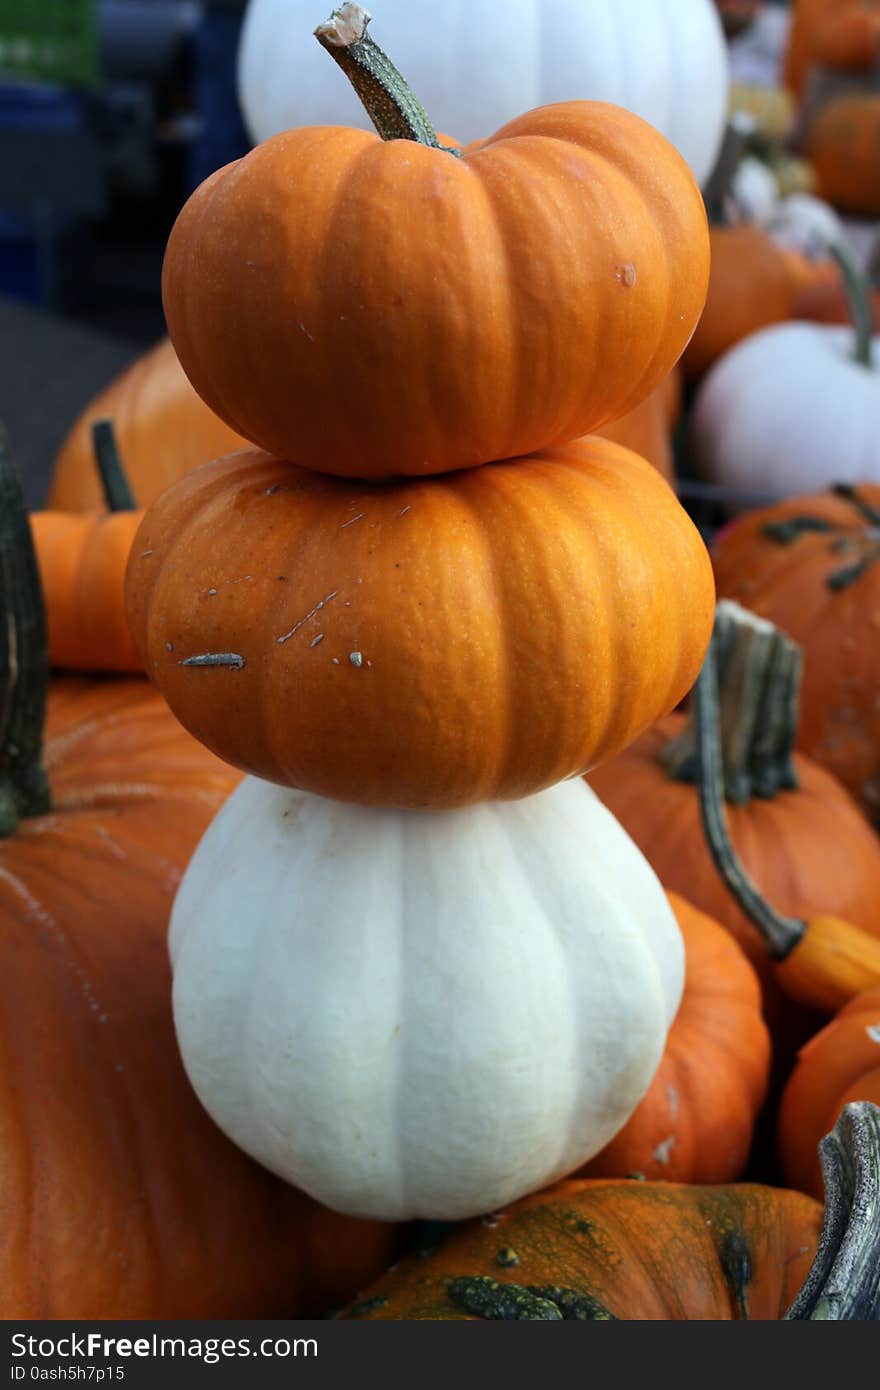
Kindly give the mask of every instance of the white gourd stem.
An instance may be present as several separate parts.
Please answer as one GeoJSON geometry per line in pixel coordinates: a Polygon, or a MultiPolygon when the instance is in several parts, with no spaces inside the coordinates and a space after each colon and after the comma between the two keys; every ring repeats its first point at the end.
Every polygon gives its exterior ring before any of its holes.
{"type": "Polygon", "coordinates": [[[329,18],[314,31],[318,41],[345,73],[383,140],[405,139],[453,154],[458,153],[442,145],[426,112],[400,73],[380,47],[372,39],[366,30],[372,16],[358,4],[348,3],[333,12],[329,18]]]}
{"type": "Polygon", "coordinates": [[[840,269],[846,295],[856,332],[853,360],[868,369],[873,369],[873,318],[868,280],[858,266],[850,249],[840,241],[829,246],[829,253],[840,269]]]}

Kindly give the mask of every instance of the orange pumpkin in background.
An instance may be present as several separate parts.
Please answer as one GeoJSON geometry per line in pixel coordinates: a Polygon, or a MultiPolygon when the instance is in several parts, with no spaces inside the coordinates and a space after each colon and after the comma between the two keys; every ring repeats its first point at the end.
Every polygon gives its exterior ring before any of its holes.
{"type": "MultiPolygon", "coordinates": [[[[786,637],[730,604],[718,604],[719,623],[728,623],[720,681],[721,739],[727,820],[733,846],[759,891],[783,914],[809,918],[823,914],[845,919],[880,941],[880,842],[848,793],[825,769],[794,750],[800,669],[798,651],[786,637]]],[[[587,780],[645,854],[665,886],[681,894],[732,932],[761,977],[766,1013],[782,1056],[814,1029],[814,1021],[787,998],[764,937],[731,894],[715,864],[704,834],[698,785],[703,772],[696,758],[694,717],[674,713],[590,776],[587,780]]]]}
{"type": "Polygon", "coordinates": [[[832,1021],[800,1050],[798,1060],[783,1093],[779,1113],[780,1154],[786,1181],[796,1188],[818,1197],[822,1192],[822,1178],[816,1150],[817,1141],[832,1128],[845,1105],[852,1101],[870,1101],[880,1106],[880,986],[859,994],[843,1007],[832,1021]]]}
{"type": "Polygon", "coordinates": [[[804,648],[804,672],[797,740],[800,750],[835,774],[874,821],[880,823],[880,646],[876,638],[880,600],[880,485],[866,483],[792,498],[747,514],[723,532],[712,547],[719,596],[733,598],[779,626],[804,648]]]}
{"type": "Polygon", "coordinates": [[[696,676],[711,632],[714,604],[710,562],[695,527],[655,468],[622,447],[593,436],[539,455],[434,478],[376,486],[328,477],[255,451],[217,461],[182,479],[148,510],[133,547],[127,576],[128,618],[146,669],[187,728],[232,764],[276,782],[353,803],[436,809],[529,795],[611,755],[684,695],[696,676]]]}
{"type": "MultiPolygon", "coordinates": [[[[200,395],[222,419],[269,451],[321,472],[372,478],[440,473],[516,456],[575,438],[627,414],[666,378],[691,336],[705,299],[709,260],[706,216],[699,190],[684,160],[656,130],[622,108],[595,102],[564,102],[527,113],[460,154],[441,144],[420,108],[412,120],[412,94],[392,79],[393,101],[363,67],[356,74],[359,92],[383,137],[356,129],[308,127],[276,135],[205,181],[182,210],[169,239],[163,273],[163,300],[170,334],[184,369],[200,395]]],[[[363,12],[348,6],[318,33],[348,71],[369,47],[363,12]]]]}
{"type": "Polygon", "coordinates": [[[690,381],[700,378],[724,353],[753,332],[791,317],[795,303],[797,275],[789,258],[766,231],[755,225],[744,223],[733,226],[713,226],[711,230],[711,267],[708,292],[704,311],[682,360],[685,377],[690,381]]]}
{"type": "Polygon", "coordinates": [[[134,497],[144,507],[184,473],[201,464],[247,446],[247,442],[214,414],[191,387],[169,340],[165,338],[117,377],[85,408],[68,435],[57,457],[49,492],[48,508],[62,512],[98,512],[106,506],[94,461],[92,426],[99,420],[111,418],[134,497]]]}
{"type": "Polygon", "coordinates": [[[586,1177],[628,1177],[636,1173],[645,1178],[694,1183],[724,1183],[739,1178],[748,1158],[755,1122],[766,1092],[770,1059],[770,1038],[761,1014],[761,992],[754,969],[725,929],[676,894],[668,895],[683,935],[686,959],[685,985],[681,1005],[671,1029],[662,1061],[648,1092],[623,1129],[577,1176],[586,1177]]]}
{"type": "Polygon", "coordinates": [[[794,0],[789,38],[784,61],[784,75],[786,84],[798,97],[802,97],[812,69],[816,67],[870,73],[880,57],[880,3],[876,0],[794,0]]]}

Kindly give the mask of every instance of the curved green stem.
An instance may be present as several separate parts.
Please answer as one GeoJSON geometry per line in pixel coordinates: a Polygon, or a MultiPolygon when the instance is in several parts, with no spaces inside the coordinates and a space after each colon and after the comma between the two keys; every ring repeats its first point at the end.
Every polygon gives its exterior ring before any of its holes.
{"type": "Polygon", "coordinates": [[[318,41],[345,73],[383,140],[405,139],[453,154],[459,153],[442,145],[426,112],[400,73],[382,50],[366,32],[371,16],[358,4],[346,3],[332,13],[330,17],[314,31],[318,41]]]}
{"type": "Polygon", "coordinates": [[[868,1102],[853,1102],[844,1108],[833,1131],[820,1142],[819,1151],[825,1185],[825,1216],[818,1251],[809,1275],[786,1315],[786,1320],[880,1320],[880,1108],[868,1102]]]}
{"type": "Polygon", "coordinates": [[[92,429],[93,450],[107,508],[111,512],[136,510],[137,505],[123,466],[117,443],[113,423],[109,418],[93,422],[92,429]]]}
{"type": "Polygon", "coordinates": [[[728,209],[734,177],[756,130],[757,122],[751,114],[738,109],[730,115],[717,161],[703,192],[704,202],[709,221],[715,225],[725,226],[729,221],[728,209]]]}
{"type": "Polygon", "coordinates": [[[840,269],[845,291],[856,332],[853,360],[868,369],[873,369],[873,316],[868,283],[849,248],[839,241],[829,246],[829,253],[840,269]]]}
{"type": "Polygon", "coordinates": [[[51,809],[48,782],[41,760],[49,672],[47,634],[39,573],[20,482],[11,457],[5,430],[0,426],[0,623],[0,839],[13,834],[21,817],[41,815],[51,809]]]}
{"type": "Polygon", "coordinates": [[[806,926],[802,921],[784,917],[768,904],[745,870],[732,845],[724,808],[724,790],[716,658],[716,653],[731,619],[730,609],[745,614],[736,604],[719,604],[720,616],[716,621],[716,631],[694,690],[696,733],[696,752],[699,772],[697,781],[702,820],[708,846],[719,873],[739,905],[761,933],[770,954],[777,959],[784,959],[801,940],[806,926]]]}

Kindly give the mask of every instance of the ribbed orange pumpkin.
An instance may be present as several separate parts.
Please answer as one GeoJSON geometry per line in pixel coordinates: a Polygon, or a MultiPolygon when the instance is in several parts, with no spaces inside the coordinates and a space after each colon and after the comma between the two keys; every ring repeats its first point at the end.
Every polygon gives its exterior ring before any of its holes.
{"type": "Polygon", "coordinates": [[[786,1180],[794,1187],[817,1196],[822,1193],[822,1178],[815,1148],[819,1138],[832,1128],[845,1104],[858,1099],[880,1105],[880,987],[860,994],[846,1005],[828,1025],[802,1048],[783,1095],[779,1112],[780,1153],[786,1180]]]}
{"type": "Polygon", "coordinates": [[[622,108],[591,102],[560,103],[527,113],[460,155],[441,145],[426,119],[396,119],[388,93],[412,114],[412,96],[365,33],[363,12],[349,4],[322,32],[337,61],[349,68],[359,63],[358,91],[385,138],[357,129],[310,127],[279,134],[206,180],[183,208],[169,239],[163,274],[163,298],[169,331],[185,371],[201,396],[222,419],[266,449],[318,471],[360,477],[434,474],[517,456],[578,437],[628,413],[667,376],[691,336],[705,299],[709,259],[707,224],[699,190],[684,160],[656,130],[622,108]],[[385,75],[375,108],[375,67],[385,75]]]}
{"type": "Polygon", "coordinates": [[[694,680],[711,633],[714,598],[709,560],[695,528],[660,475],[639,457],[605,440],[590,438],[526,459],[382,487],[329,478],[253,451],[215,462],[182,479],[148,510],[132,550],[127,580],[129,622],[145,667],[186,727],[231,763],[265,778],[350,802],[436,808],[529,795],[609,756],[680,699],[694,680]]]}
{"type": "Polygon", "coordinates": [[[651,1087],[625,1127],[606,1148],[577,1175],[583,1177],[626,1177],[637,1173],[645,1178],[694,1183],[724,1183],[739,1178],[748,1158],[755,1121],[766,1091],[770,1058],[770,1037],[761,1015],[761,995],[755,971],[725,929],[676,894],[668,894],[683,935],[686,955],[685,989],[679,1010],[669,1034],[664,1055],[651,1087]]]}
{"type": "Polygon", "coordinates": [[[880,485],[866,483],[855,488],[801,496],[750,513],[722,533],[712,548],[719,596],[733,598],[779,626],[804,648],[804,676],[797,741],[803,751],[836,775],[876,823],[880,821],[880,646],[876,638],[880,609],[880,485]]]}
{"type": "MultiPolygon", "coordinates": [[[[722,743],[729,828],[733,846],[763,896],[781,913],[805,919],[823,915],[841,918],[880,938],[880,842],[845,789],[823,768],[793,751],[799,675],[781,633],[770,633],[759,651],[753,624],[737,622],[721,676],[722,743]]],[[[767,1014],[781,1050],[803,1039],[811,1023],[784,995],[763,939],[729,892],[714,863],[703,832],[690,721],[678,713],[667,718],[613,760],[590,774],[589,782],[646,855],[663,883],[728,927],[755,966],[762,981],[767,1014]]]]}
{"type": "Polygon", "coordinates": [[[842,211],[872,217],[880,216],[880,95],[857,94],[836,98],[823,107],[811,124],[806,138],[805,151],[815,169],[819,194],[842,211]]]}
{"type": "Polygon", "coordinates": [[[697,380],[727,351],[751,333],[792,316],[796,293],[796,279],[788,259],[769,234],[759,227],[744,223],[733,227],[715,226],[711,229],[711,268],[705,308],[682,361],[687,380],[697,380]]]}
{"type": "Polygon", "coordinates": [[[146,681],[64,679],[50,689],[44,760],[40,759],[46,668],[35,568],[23,508],[3,461],[0,470],[0,565],[8,582],[0,642],[8,643],[0,752],[0,1072],[0,1317],[5,1319],[224,1318],[320,1314],[379,1271],[395,1251],[391,1229],[331,1215],[251,1162],[210,1122],[186,1079],[174,1036],[165,930],[174,894],[194,845],[238,779],[183,731],[146,681]]]}
{"type": "Polygon", "coordinates": [[[105,505],[95,468],[91,431],[95,420],[112,419],[133,493],[141,505],[147,505],[184,472],[248,444],[213,413],[191,387],[169,340],[165,338],[106,387],[83,411],[61,448],[55,464],[48,502],[50,509],[67,512],[96,512],[105,505]]]}

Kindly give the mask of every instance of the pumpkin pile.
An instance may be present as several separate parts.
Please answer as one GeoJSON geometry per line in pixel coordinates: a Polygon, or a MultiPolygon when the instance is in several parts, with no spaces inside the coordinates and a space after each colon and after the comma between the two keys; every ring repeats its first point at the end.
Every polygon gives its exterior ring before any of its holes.
{"type": "MultiPolygon", "coordinates": [[[[624,1126],[655,1075],[683,988],[683,948],[674,912],[646,861],[578,775],[617,752],[679,701],[695,680],[711,631],[715,599],[708,556],[695,528],[656,468],[594,432],[627,415],[666,383],[704,307],[709,241],[700,192],[683,158],[638,116],[599,102],[568,102],[533,110],[465,149],[436,134],[423,108],[370,35],[361,7],[345,4],[316,34],[363,99],[379,132],[308,126],[275,136],[201,185],[181,212],[167,246],[162,293],[174,352],[200,396],[233,430],[260,445],[195,469],[149,506],[132,545],[126,582],[128,618],[143,666],[185,728],[247,777],[205,835],[177,894],[170,931],[177,1036],[192,1085],[222,1129],[265,1165],[331,1207],[364,1217],[455,1219],[487,1211],[580,1168],[624,1126]]],[[[745,1110],[752,1115],[767,1061],[759,1038],[745,1110]]]]}

